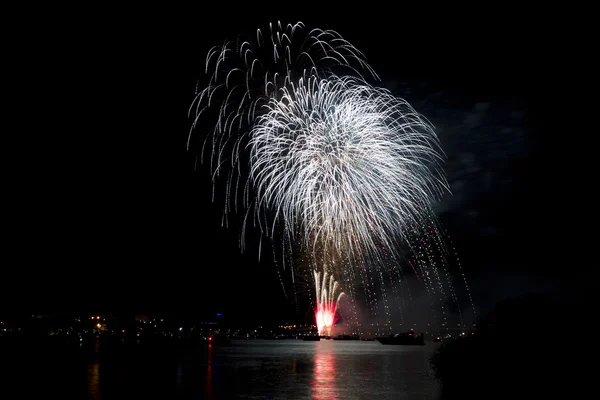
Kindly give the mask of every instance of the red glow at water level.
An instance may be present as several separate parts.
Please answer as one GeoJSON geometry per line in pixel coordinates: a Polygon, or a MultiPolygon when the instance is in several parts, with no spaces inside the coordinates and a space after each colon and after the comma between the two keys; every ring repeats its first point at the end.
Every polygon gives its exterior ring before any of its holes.
{"type": "Polygon", "coordinates": [[[317,328],[320,335],[330,335],[331,330],[337,319],[336,316],[336,308],[327,304],[319,304],[315,313],[315,316],[317,328]]]}
{"type": "Polygon", "coordinates": [[[314,272],[316,295],[316,303],[315,315],[316,323],[319,335],[326,336],[331,336],[332,330],[337,318],[336,314],[339,301],[344,292],[340,292],[336,297],[336,292],[338,288],[338,284],[332,275],[328,275],[326,271],[322,274],[316,271],[314,272]]]}

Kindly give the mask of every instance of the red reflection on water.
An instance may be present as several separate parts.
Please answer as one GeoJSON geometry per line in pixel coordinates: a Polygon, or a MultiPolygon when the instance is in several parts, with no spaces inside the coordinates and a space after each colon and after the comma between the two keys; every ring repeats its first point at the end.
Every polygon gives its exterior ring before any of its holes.
{"type": "Polygon", "coordinates": [[[320,399],[324,400],[329,399],[334,399],[338,398],[336,383],[336,373],[335,356],[333,353],[331,343],[321,342],[317,342],[314,357],[314,375],[311,384],[311,397],[315,399],[320,399]]]}
{"type": "Polygon", "coordinates": [[[205,398],[208,399],[213,399],[212,376],[212,344],[208,344],[207,355],[207,372],[206,377],[205,394],[205,398]]]}

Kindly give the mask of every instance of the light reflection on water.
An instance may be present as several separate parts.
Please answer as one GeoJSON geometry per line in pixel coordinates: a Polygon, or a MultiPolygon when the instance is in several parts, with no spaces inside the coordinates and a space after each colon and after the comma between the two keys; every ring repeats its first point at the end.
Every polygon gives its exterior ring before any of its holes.
{"type": "Polygon", "coordinates": [[[212,373],[212,344],[208,344],[207,353],[207,369],[206,376],[205,397],[208,399],[213,399],[214,397],[212,387],[212,378],[213,380],[212,373]]]}
{"type": "Polygon", "coordinates": [[[46,397],[81,390],[85,393],[83,398],[99,400],[156,398],[167,399],[224,399],[247,398],[328,400],[333,399],[437,399],[438,385],[430,375],[428,358],[435,345],[417,346],[383,346],[377,342],[335,341],[306,342],[295,340],[239,340],[227,345],[202,345],[192,348],[183,348],[173,345],[145,345],[132,341],[101,342],[97,340],[84,343],[83,348],[76,344],[66,352],[64,348],[49,351],[60,356],[51,358],[54,367],[41,370],[35,366],[49,359],[47,350],[29,354],[27,361],[32,371],[27,373],[27,379],[32,379],[38,385],[20,386],[22,397],[36,396],[36,386],[46,397]]]}
{"type": "Polygon", "coordinates": [[[101,399],[100,382],[100,368],[99,363],[95,362],[88,365],[88,372],[87,391],[89,395],[94,399],[101,399]]]}
{"type": "Polygon", "coordinates": [[[334,347],[330,346],[323,346],[319,341],[319,344],[315,346],[314,361],[314,367],[313,378],[311,382],[311,397],[315,399],[325,400],[334,399],[338,397],[336,389],[336,374],[335,355],[333,351],[334,347]]]}
{"type": "MultiPolygon", "coordinates": [[[[91,346],[91,355],[89,359],[87,371],[88,373],[87,385],[87,389],[88,397],[92,399],[102,399],[101,392],[100,369],[99,359],[100,347],[100,340],[95,339],[91,346]]],[[[80,343],[80,348],[82,347],[82,343],[80,343]]]]}
{"type": "Polygon", "coordinates": [[[206,398],[240,398],[246,396],[260,398],[303,399],[434,399],[438,397],[438,383],[431,377],[428,358],[435,345],[419,346],[383,346],[377,342],[337,341],[304,342],[300,341],[264,341],[257,340],[236,342],[226,347],[215,347],[210,354],[206,385],[217,389],[210,392],[205,389],[206,398]]]}

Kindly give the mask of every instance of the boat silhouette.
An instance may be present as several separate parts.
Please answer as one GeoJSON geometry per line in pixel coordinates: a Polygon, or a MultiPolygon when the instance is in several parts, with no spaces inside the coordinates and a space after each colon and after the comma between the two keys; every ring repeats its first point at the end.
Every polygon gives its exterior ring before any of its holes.
{"type": "Polygon", "coordinates": [[[413,330],[409,330],[409,331],[405,333],[393,334],[383,337],[376,337],[376,340],[385,345],[424,345],[424,337],[423,333],[417,335],[413,330]]]}

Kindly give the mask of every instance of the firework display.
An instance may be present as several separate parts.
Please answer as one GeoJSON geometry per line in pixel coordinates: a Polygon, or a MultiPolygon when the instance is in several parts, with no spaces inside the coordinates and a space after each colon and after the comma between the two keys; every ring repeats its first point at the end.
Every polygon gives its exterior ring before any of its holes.
{"type": "Polygon", "coordinates": [[[333,327],[337,319],[337,310],[339,301],[344,294],[343,291],[336,295],[339,285],[332,274],[328,276],[327,272],[324,272],[321,280],[321,273],[317,271],[314,271],[315,286],[316,300],[315,317],[317,328],[319,335],[331,336],[333,327]]]}
{"type": "Polygon", "coordinates": [[[307,30],[301,22],[293,25],[271,24],[268,31],[257,30],[255,39],[228,41],[207,53],[206,72],[210,77],[208,84],[199,90],[190,110],[194,121],[187,146],[200,145],[203,163],[208,156],[214,181],[223,175],[225,183],[225,215],[243,209],[241,248],[245,247],[244,234],[249,227],[258,227],[262,235],[281,245],[284,265],[290,265],[292,281],[296,272],[315,279],[315,316],[320,334],[330,332],[337,319],[338,302],[343,293],[334,295],[340,285],[348,292],[357,325],[356,298],[363,297],[372,313],[383,315],[382,325],[391,329],[390,310],[395,305],[402,310],[406,295],[401,283],[406,280],[403,270],[409,266],[432,299],[456,298],[448,268],[448,259],[452,252],[447,248],[432,207],[449,189],[442,170],[443,154],[432,124],[405,100],[397,97],[387,90],[369,83],[367,78],[378,78],[360,51],[334,31],[307,30]],[[210,124],[207,133],[196,135],[200,122],[210,124]],[[293,248],[300,252],[301,263],[291,254],[293,248]],[[338,284],[333,275],[343,278],[338,284]]]}
{"type": "MultiPolygon", "coordinates": [[[[324,246],[354,262],[381,262],[380,248],[390,249],[399,246],[398,240],[403,239],[410,226],[420,226],[431,211],[431,206],[446,186],[436,162],[442,158],[436,151],[437,139],[430,124],[405,101],[392,96],[389,92],[352,79],[333,76],[326,80],[319,80],[313,77],[281,89],[280,96],[268,102],[249,135],[251,181],[256,193],[257,210],[274,213],[274,221],[303,241],[312,254],[317,246],[324,246]]],[[[264,232],[273,232],[272,227],[266,226],[264,232]]]]}

